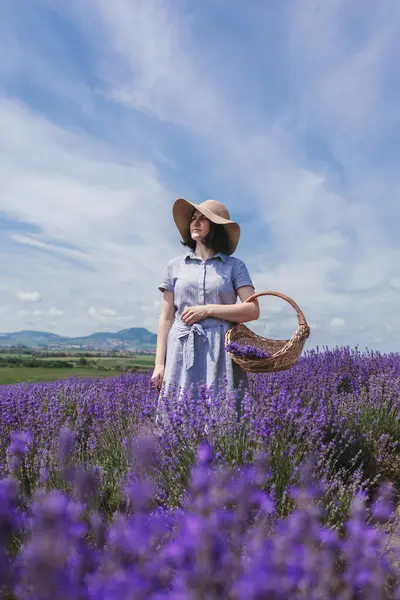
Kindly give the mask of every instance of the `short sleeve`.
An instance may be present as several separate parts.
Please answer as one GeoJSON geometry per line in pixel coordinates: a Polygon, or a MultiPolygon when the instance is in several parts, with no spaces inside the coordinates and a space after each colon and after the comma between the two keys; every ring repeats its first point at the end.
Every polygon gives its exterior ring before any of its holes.
{"type": "Polygon", "coordinates": [[[233,268],[232,273],[232,277],[233,285],[235,290],[243,286],[251,286],[254,290],[254,285],[251,278],[247,268],[244,262],[239,259],[236,259],[233,268]]]}
{"type": "Polygon", "coordinates": [[[165,290],[170,292],[174,291],[174,283],[172,271],[172,263],[170,260],[166,265],[163,278],[159,285],[158,289],[162,292],[165,290]]]}

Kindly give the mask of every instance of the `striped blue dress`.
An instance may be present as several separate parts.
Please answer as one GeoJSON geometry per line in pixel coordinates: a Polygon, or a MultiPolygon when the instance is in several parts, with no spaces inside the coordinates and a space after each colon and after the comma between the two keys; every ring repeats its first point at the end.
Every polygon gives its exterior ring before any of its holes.
{"type": "Polygon", "coordinates": [[[254,286],[245,263],[238,258],[220,253],[204,261],[190,250],[183,255],[175,257],[166,264],[164,276],[159,286],[160,291],[166,290],[174,292],[175,320],[168,334],[164,380],[160,396],[171,387],[183,389],[193,384],[193,393],[196,394],[198,385],[202,383],[208,386],[213,384],[213,392],[217,394],[223,381],[229,393],[239,389],[244,391],[248,384],[246,373],[230,359],[225,350],[225,335],[232,322],[213,318],[207,318],[191,326],[186,325],[181,319],[182,312],[187,308],[195,305],[212,304],[234,304],[238,301],[237,290],[243,286],[254,286]]]}

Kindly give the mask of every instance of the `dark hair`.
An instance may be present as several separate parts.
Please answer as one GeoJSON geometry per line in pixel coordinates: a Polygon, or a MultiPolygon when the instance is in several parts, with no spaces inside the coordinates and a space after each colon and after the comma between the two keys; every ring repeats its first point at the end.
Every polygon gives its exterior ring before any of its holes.
{"type": "MultiPolygon", "coordinates": [[[[213,249],[216,253],[220,252],[229,255],[230,251],[230,242],[225,227],[222,225],[213,223],[212,221],[209,221],[210,225],[210,230],[204,241],[205,246],[213,249]]],[[[196,242],[192,238],[189,229],[181,244],[195,250],[196,246],[196,242]]]]}

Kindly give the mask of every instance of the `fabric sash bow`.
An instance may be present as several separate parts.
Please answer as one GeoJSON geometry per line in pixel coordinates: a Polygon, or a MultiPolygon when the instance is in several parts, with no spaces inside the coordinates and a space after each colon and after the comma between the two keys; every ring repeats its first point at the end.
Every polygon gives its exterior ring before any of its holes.
{"type": "Polygon", "coordinates": [[[225,321],[218,320],[203,324],[196,323],[191,326],[183,324],[183,323],[178,326],[179,330],[178,339],[188,338],[187,339],[184,358],[186,371],[194,365],[195,349],[195,336],[197,335],[201,337],[203,343],[207,343],[208,341],[207,335],[205,330],[211,328],[221,327],[225,321]]]}
{"type": "Polygon", "coordinates": [[[208,341],[207,336],[204,329],[200,324],[197,323],[192,325],[189,329],[182,330],[177,337],[180,339],[187,337],[187,341],[185,351],[185,368],[188,370],[193,366],[194,362],[194,357],[195,339],[195,335],[199,335],[202,339],[204,344],[208,341]]]}

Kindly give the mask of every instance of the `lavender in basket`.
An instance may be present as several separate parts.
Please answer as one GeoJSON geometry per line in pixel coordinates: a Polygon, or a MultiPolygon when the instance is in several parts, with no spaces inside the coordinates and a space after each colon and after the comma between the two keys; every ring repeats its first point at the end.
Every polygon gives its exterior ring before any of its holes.
{"type": "Polygon", "coordinates": [[[260,359],[272,357],[272,353],[266,352],[263,350],[249,345],[243,346],[235,342],[231,342],[225,346],[226,351],[238,357],[253,359],[260,359]]]}

